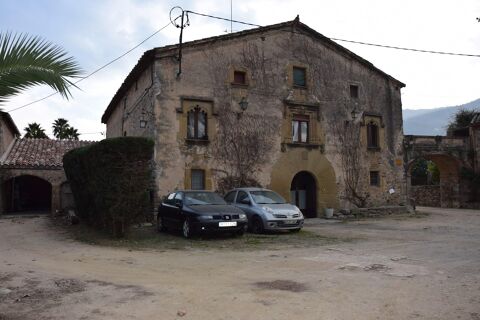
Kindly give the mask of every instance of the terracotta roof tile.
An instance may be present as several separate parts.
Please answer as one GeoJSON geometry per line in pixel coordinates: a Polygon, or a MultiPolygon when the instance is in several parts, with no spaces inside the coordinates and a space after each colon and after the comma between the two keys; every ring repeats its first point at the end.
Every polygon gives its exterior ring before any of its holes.
{"type": "Polygon", "coordinates": [[[44,139],[34,139],[25,138],[21,139],[16,139],[12,147],[3,158],[0,166],[6,168],[41,168],[60,169],[64,166],[62,161],[64,154],[73,149],[85,146],[95,142],[89,141],[58,140],[44,139]]]}

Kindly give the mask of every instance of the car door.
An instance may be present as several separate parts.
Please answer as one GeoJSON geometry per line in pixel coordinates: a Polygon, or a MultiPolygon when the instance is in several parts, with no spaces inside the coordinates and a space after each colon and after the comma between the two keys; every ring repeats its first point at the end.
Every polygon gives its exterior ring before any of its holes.
{"type": "Polygon", "coordinates": [[[177,192],[175,195],[174,200],[174,204],[171,208],[170,210],[171,214],[171,218],[172,222],[175,226],[175,227],[179,228],[182,226],[184,218],[182,214],[182,210],[184,198],[183,192],[177,192]]]}
{"type": "Polygon", "coordinates": [[[251,204],[251,199],[248,193],[244,191],[240,190],[240,192],[239,190],[235,199],[235,206],[239,208],[246,213],[249,219],[250,219],[251,215],[253,215],[253,208],[251,204]]]}
{"type": "Polygon", "coordinates": [[[171,227],[173,226],[172,215],[172,210],[175,204],[174,202],[175,192],[174,193],[170,193],[165,200],[164,200],[159,208],[158,215],[162,218],[164,222],[167,227],[171,227]]]}

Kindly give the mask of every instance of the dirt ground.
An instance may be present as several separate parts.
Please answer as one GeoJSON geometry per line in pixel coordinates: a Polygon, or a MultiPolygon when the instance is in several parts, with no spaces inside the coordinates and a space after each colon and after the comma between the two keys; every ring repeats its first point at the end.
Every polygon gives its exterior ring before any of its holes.
{"type": "Polygon", "coordinates": [[[202,247],[146,249],[92,245],[74,240],[60,229],[53,227],[48,218],[0,218],[0,319],[222,319],[467,319],[480,320],[480,211],[421,208],[430,215],[418,217],[396,217],[339,223],[317,219],[309,220],[305,229],[309,232],[321,235],[323,239],[330,237],[336,241],[318,241],[318,245],[291,244],[298,238],[280,237],[278,243],[249,250],[236,248],[235,241],[228,242],[233,248],[202,247]]]}

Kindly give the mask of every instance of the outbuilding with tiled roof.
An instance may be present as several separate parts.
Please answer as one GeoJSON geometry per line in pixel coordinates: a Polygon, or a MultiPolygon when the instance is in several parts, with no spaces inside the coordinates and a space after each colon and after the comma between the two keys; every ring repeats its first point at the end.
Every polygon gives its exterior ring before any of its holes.
{"type": "Polygon", "coordinates": [[[56,212],[73,206],[73,199],[63,168],[62,158],[67,151],[89,145],[93,142],[86,141],[15,138],[0,157],[0,213],[35,212],[56,212]]]}

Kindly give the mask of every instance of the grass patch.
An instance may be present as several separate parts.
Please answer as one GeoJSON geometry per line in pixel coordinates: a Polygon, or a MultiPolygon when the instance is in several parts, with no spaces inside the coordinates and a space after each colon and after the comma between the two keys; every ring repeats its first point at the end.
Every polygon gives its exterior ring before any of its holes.
{"type": "Polygon", "coordinates": [[[117,247],[123,247],[135,250],[149,249],[162,250],[232,250],[232,249],[244,251],[253,250],[278,250],[287,248],[310,247],[328,245],[344,241],[343,239],[323,236],[317,233],[305,230],[295,233],[283,232],[264,234],[254,234],[246,233],[242,236],[235,236],[227,234],[221,234],[207,235],[190,239],[185,239],[178,233],[161,233],[157,232],[155,227],[151,226],[145,226],[133,228],[129,234],[124,238],[118,239],[112,238],[107,234],[80,224],[71,226],[60,226],[67,236],[78,241],[94,245],[117,247]]]}

